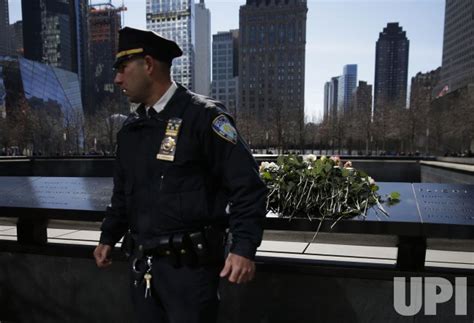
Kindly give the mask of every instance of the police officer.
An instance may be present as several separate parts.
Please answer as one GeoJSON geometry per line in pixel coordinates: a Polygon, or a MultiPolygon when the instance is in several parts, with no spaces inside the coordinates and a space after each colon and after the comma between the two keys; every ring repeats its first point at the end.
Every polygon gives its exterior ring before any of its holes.
{"type": "Polygon", "coordinates": [[[170,70],[173,59],[182,55],[182,51],[176,43],[153,32],[126,27],[119,31],[119,48],[114,66],[117,72],[114,82],[119,86],[131,102],[140,104],[136,111],[130,115],[117,135],[117,150],[114,175],[114,186],[111,204],[102,225],[100,242],[93,253],[98,267],[103,268],[111,264],[111,249],[129,231],[131,239],[131,288],[136,320],[140,322],[216,322],[218,301],[217,294],[219,275],[234,283],[243,283],[253,279],[255,272],[254,256],[262,238],[266,188],[259,176],[257,166],[246,144],[238,133],[232,119],[220,102],[191,92],[171,79],[170,70]],[[224,260],[224,233],[228,225],[232,237],[228,254],[224,260]]]}

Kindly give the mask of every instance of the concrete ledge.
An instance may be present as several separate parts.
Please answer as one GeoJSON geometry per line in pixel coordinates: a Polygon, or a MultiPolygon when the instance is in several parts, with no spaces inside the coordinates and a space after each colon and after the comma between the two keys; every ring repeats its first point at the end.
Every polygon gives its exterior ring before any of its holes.
{"type": "Polygon", "coordinates": [[[265,230],[263,238],[265,240],[303,242],[308,243],[312,242],[319,243],[336,243],[353,245],[372,246],[384,246],[388,247],[395,246],[399,239],[394,235],[359,234],[328,232],[319,232],[316,237],[314,232],[302,231],[289,231],[265,230]]]}
{"type": "Polygon", "coordinates": [[[436,160],[442,162],[454,163],[463,164],[467,164],[474,165],[474,158],[472,157],[437,157],[436,160]]]}
{"type": "Polygon", "coordinates": [[[474,165],[464,164],[459,164],[451,162],[430,161],[420,161],[420,164],[423,165],[438,167],[448,169],[466,172],[473,173],[474,175],[474,165]]]}
{"type": "MultiPolygon", "coordinates": [[[[293,259],[340,263],[355,263],[371,265],[386,265],[395,266],[398,250],[396,237],[371,235],[363,239],[358,235],[323,233],[312,242],[313,233],[309,232],[290,233],[283,235],[279,235],[273,232],[265,232],[264,239],[258,249],[257,256],[287,259],[293,259]]],[[[474,270],[474,250],[472,246],[466,246],[466,241],[459,240],[448,243],[430,241],[427,251],[425,265],[432,267],[474,270]]],[[[47,228],[48,245],[96,246],[101,232],[94,230],[80,230],[47,228]]],[[[3,225],[0,228],[0,240],[16,241],[16,227],[3,225]]],[[[116,247],[121,247],[121,240],[116,247]]]]}

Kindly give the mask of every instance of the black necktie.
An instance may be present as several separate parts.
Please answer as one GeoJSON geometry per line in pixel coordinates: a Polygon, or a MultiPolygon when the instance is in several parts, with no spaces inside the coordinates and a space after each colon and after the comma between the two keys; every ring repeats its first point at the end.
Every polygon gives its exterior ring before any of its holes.
{"type": "Polygon", "coordinates": [[[148,109],[148,117],[151,118],[157,114],[156,110],[152,107],[151,107],[149,108],[148,109]]]}
{"type": "Polygon", "coordinates": [[[139,116],[141,118],[146,117],[146,110],[144,105],[142,103],[136,110],[136,112],[139,116]]]}

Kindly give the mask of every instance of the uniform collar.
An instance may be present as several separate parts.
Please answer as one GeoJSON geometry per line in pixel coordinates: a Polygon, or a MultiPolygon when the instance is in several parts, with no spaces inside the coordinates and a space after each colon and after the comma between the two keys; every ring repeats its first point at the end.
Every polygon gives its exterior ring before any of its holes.
{"type": "MultiPolygon", "coordinates": [[[[156,103],[151,106],[157,113],[161,112],[175,93],[178,88],[177,84],[173,81],[168,89],[156,103]]],[[[148,107],[147,110],[148,112],[148,107]]]]}
{"type": "MultiPolygon", "coordinates": [[[[162,122],[166,121],[170,118],[175,117],[182,118],[188,104],[192,97],[190,92],[184,87],[180,84],[176,83],[177,88],[172,96],[168,101],[166,105],[160,113],[154,114],[151,118],[162,122]]],[[[133,112],[132,112],[124,123],[124,126],[146,122],[150,119],[146,115],[146,110],[144,104],[140,104],[138,108],[133,112]]]]}
{"type": "Polygon", "coordinates": [[[187,106],[189,101],[191,100],[191,96],[189,91],[179,83],[176,82],[177,88],[174,94],[160,113],[155,115],[154,118],[165,120],[174,117],[182,118],[183,113],[187,106]]]}

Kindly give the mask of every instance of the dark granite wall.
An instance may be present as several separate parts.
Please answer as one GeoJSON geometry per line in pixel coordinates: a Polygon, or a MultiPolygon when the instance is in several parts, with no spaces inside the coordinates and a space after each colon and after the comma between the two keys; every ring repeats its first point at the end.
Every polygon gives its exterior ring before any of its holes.
{"type": "Polygon", "coordinates": [[[465,172],[452,170],[438,167],[434,167],[426,165],[421,165],[421,181],[425,183],[438,183],[461,184],[474,184],[474,173],[465,172]]]}
{"type": "Polygon", "coordinates": [[[382,160],[353,160],[353,166],[357,169],[363,170],[378,182],[397,182],[414,183],[421,182],[420,173],[420,165],[418,161],[404,161],[382,160]]]}
{"type": "MultiPolygon", "coordinates": [[[[401,274],[391,270],[361,270],[354,267],[347,269],[334,269],[322,266],[293,265],[281,267],[269,264],[259,264],[256,281],[244,286],[232,286],[223,282],[221,291],[222,303],[220,314],[220,323],[238,323],[339,322],[473,322],[474,316],[474,296],[473,277],[469,277],[468,296],[468,316],[454,317],[454,301],[438,305],[438,313],[435,317],[419,315],[415,317],[402,317],[393,310],[393,289],[392,276],[401,274]]],[[[92,259],[61,257],[0,252],[0,321],[19,322],[115,322],[132,322],[130,305],[128,301],[126,265],[125,261],[116,261],[111,268],[103,271],[97,269],[92,259]]]]}
{"type": "MultiPolygon", "coordinates": [[[[420,165],[417,160],[385,160],[375,159],[373,160],[353,160],[354,167],[364,170],[378,182],[409,182],[413,183],[422,182],[433,183],[474,184],[474,174],[466,172],[452,170],[424,165],[420,165]]],[[[101,158],[97,159],[39,159],[31,160],[27,159],[17,160],[1,160],[0,165],[0,176],[43,176],[88,177],[109,177],[113,176],[113,159],[107,158],[101,158]]]]}
{"type": "MultiPolygon", "coordinates": [[[[13,161],[8,161],[4,160],[0,162],[0,176],[43,176],[88,177],[109,177],[113,176],[113,159],[99,158],[101,159],[38,159],[32,160],[26,159],[13,161]]],[[[364,170],[378,182],[420,182],[420,166],[417,160],[408,160],[404,161],[392,160],[353,160],[354,167],[364,170]]]]}

